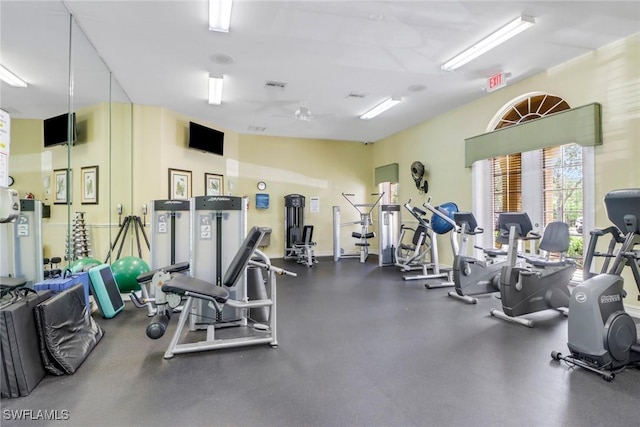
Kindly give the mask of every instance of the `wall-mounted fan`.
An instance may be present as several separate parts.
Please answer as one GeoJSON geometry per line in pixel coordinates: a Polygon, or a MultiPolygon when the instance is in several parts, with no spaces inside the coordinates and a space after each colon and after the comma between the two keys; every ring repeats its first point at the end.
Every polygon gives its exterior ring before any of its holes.
{"type": "Polygon", "coordinates": [[[412,177],[415,183],[417,188],[421,193],[428,193],[428,182],[425,176],[425,167],[423,163],[419,161],[414,161],[411,165],[411,171],[412,177]]]}

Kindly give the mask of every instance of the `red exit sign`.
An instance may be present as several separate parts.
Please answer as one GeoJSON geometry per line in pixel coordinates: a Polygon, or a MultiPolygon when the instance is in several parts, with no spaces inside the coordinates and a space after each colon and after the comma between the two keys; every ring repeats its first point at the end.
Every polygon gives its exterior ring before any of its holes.
{"type": "Polygon", "coordinates": [[[489,77],[487,83],[487,92],[491,92],[498,89],[503,87],[506,86],[506,77],[504,72],[500,72],[489,77]]]}

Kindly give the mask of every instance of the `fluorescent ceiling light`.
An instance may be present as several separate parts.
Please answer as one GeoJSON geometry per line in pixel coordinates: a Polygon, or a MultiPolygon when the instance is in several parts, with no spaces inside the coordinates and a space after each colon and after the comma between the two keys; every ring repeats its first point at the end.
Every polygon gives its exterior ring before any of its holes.
{"type": "Polygon", "coordinates": [[[209,29],[213,31],[225,32],[229,32],[232,6],[232,0],[209,0],[209,29]]]}
{"type": "Polygon", "coordinates": [[[397,104],[401,101],[401,98],[389,98],[384,101],[378,105],[361,115],[359,119],[365,120],[369,120],[375,117],[385,111],[389,109],[397,104]]]}
{"type": "Polygon", "coordinates": [[[490,35],[459,54],[442,65],[442,70],[454,70],[460,67],[504,42],[530,27],[536,22],[533,17],[522,15],[490,35]]]}
{"type": "Polygon", "coordinates": [[[10,85],[16,87],[27,87],[27,83],[14,74],[4,67],[5,66],[0,65],[0,79],[10,85]]]}
{"type": "Polygon", "coordinates": [[[209,77],[209,104],[220,105],[222,100],[223,76],[211,75],[209,77]]]}

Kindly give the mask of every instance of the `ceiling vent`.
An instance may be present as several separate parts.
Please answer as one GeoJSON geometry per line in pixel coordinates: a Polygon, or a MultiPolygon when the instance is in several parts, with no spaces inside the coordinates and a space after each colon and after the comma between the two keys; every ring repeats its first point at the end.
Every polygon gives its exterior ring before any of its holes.
{"type": "Polygon", "coordinates": [[[259,132],[264,132],[266,129],[266,127],[256,126],[248,126],[248,130],[250,131],[259,132]]]}
{"type": "Polygon", "coordinates": [[[357,93],[352,92],[347,95],[347,98],[356,98],[361,99],[366,97],[367,96],[366,94],[358,93],[357,93]]]}
{"type": "Polygon", "coordinates": [[[283,82],[271,81],[266,81],[265,86],[266,89],[283,91],[286,87],[287,83],[283,82]]]}

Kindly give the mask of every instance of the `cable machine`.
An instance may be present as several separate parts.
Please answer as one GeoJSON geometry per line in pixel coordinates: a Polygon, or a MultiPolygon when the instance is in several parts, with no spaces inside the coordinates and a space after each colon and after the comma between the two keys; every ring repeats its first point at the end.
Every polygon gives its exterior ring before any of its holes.
{"type": "MultiPolygon", "coordinates": [[[[247,232],[247,199],[242,197],[228,196],[198,196],[190,200],[191,231],[190,254],[190,266],[191,276],[214,284],[223,287],[222,280],[235,254],[240,247],[247,232]]],[[[204,300],[199,300],[194,305],[193,314],[190,318],[190,330],[207,329],[207,326],[215,324],[233,326],[234,321],[242,317],[237,313],[235,308],[225,306],[221,315],[204,300]]],[[[232,298],[238,300],[246,299],[246,279],[243,275],[239,280],[236,286],[229,291],[232,298]]]]}
{"type": "Polygon", "coordinates": [[[284,197],[285,199],[285,242],[284,259],[297,259],[297,253],[295,249],[295,244],[302,241],[302,232],[304,225],[304,217],[305,197],[299,194],[291,194],[284,197]]]}
{"type": "Polygon", "coordinates": [[[369,253],[369,244],[368,240],[375,237],[375,232],[369,232],[369,226],[374,224],[370,214],[385,194],[383,193],[372,193],[371,196],[378,196],[374,202],[369,204],[365,203],[361,204],[353,203],[350,197],[355,197],[355,194],[342,193],[342,196],[358,211],[360,218],[358,221],[353,221],[342,223],[340,221],[340,206],[333,206],[333,255],[334,261],[344,258],[354,257],[359,258],[361,263],[365,263],[369,253]],[[351,232],[351,236],[356,239],[355,246],[360,248],[359,253],[353,254],[345,254],[343,249],[340,247],[341,243],[340,231],[343,226],[360,225],[360,232],[351,232]]]}
{"type": "Polygon", "coordinates": [[[0,276],[21,278],[26,280],[28,286],[30,287],[44,279],[43,251],[42,238],[42,202],[31,199],[20,199],[17,217],[13,221],[0,225],[0,236],[3,242],[3,254],[0,258],[0,276]]]}

